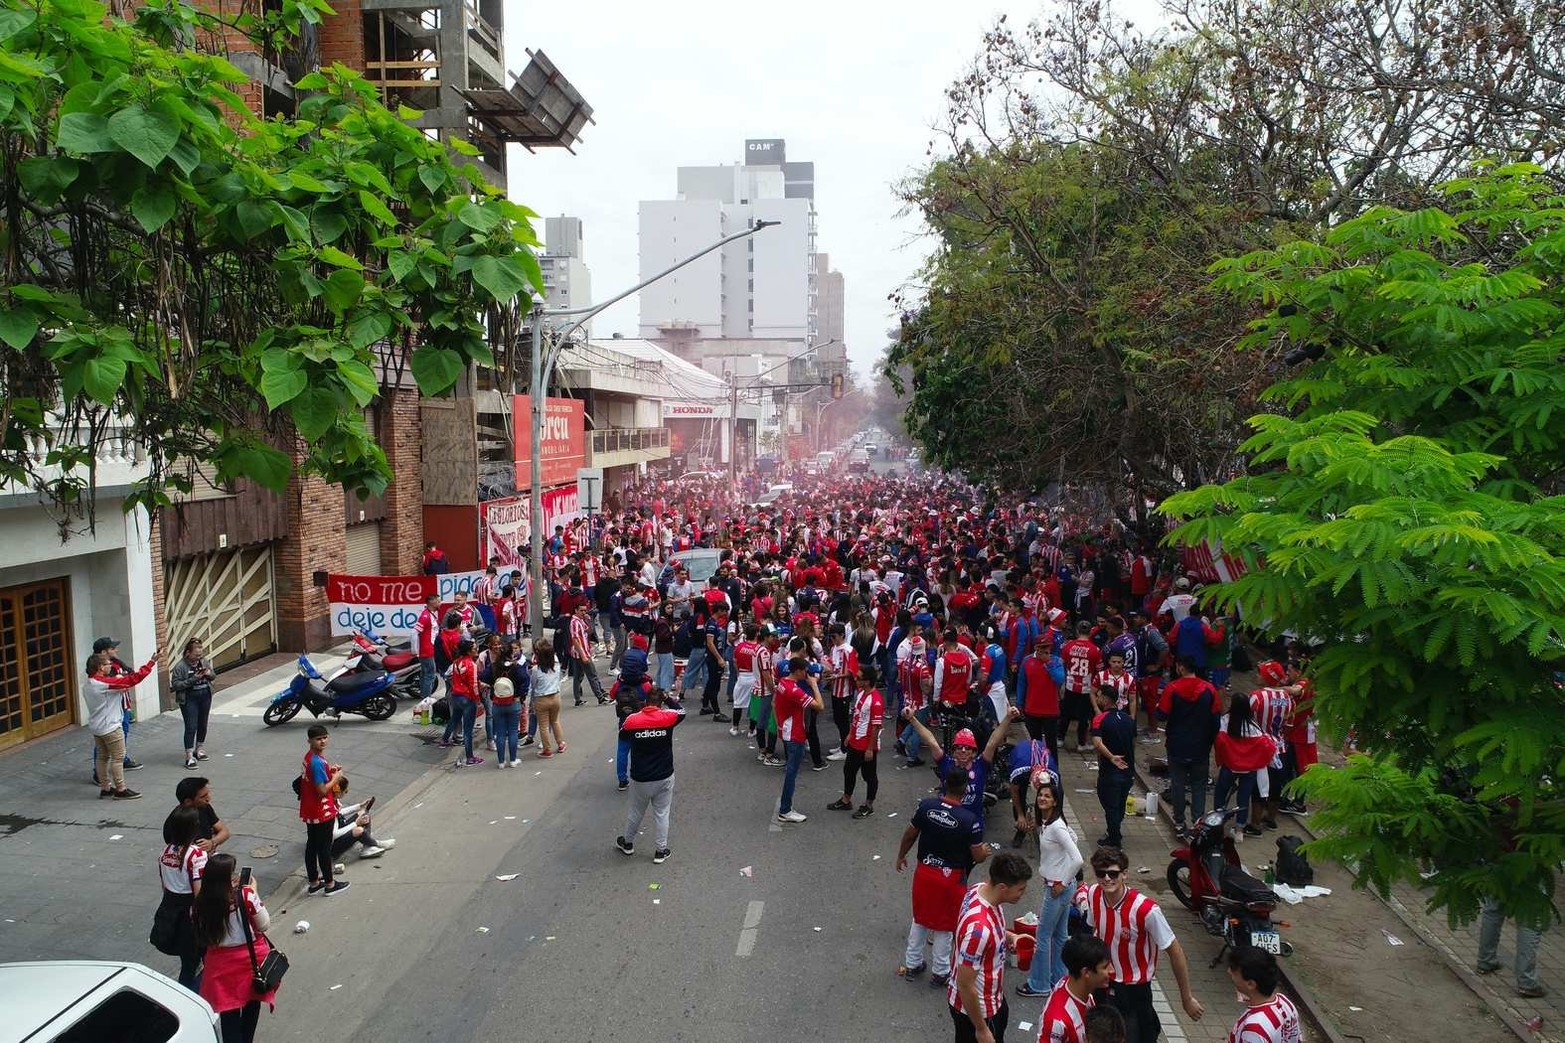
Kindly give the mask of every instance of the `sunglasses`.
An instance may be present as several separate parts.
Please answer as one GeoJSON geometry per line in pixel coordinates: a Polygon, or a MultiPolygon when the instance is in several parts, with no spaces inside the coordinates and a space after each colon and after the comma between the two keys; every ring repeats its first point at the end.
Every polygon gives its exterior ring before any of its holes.
{"type": "Polygon", "coordinates": [[[1123,874],[1123,870],[1113,869],[1111,870],[1095,870],[1095,876],[1101,880],[1112,880],[1120,878],[1123,874]]]}

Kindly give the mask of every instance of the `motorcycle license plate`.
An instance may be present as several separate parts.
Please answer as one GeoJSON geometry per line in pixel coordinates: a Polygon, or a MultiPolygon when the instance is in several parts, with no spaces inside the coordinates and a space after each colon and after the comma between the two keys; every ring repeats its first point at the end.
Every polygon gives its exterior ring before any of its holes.
{"type": "Polygon", "coordinates": [[[1250,937],[1252,945],[1274,955],[1281,955],[1281,940],[1278,931],[1252,931],[1250,937]]]}

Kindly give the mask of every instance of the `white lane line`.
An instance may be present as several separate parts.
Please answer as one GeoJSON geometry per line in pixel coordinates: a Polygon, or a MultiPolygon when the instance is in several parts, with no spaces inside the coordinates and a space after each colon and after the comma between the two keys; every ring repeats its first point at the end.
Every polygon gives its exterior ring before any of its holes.
{"type": "Polygon", "coordinates": [[[758,927],[761,921],[764,908],[764,901],[754,900],[749,902],[736,948],[736,957],[747,957],[753,953],[757,939],[758,927]]]}

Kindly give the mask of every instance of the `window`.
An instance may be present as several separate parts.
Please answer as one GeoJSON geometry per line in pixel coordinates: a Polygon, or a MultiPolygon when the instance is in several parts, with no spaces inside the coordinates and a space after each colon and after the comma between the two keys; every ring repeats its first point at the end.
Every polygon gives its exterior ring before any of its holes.
{"type": "Polygon", "coordinates": [[[100,1043],[109,1039],[116,1043],[165,1043],[179,1032],[179,1019],[174,1013],[149,998],[131,990],[123,990],[111,996],[55,1038],[56,1043],[100,1043]]]}

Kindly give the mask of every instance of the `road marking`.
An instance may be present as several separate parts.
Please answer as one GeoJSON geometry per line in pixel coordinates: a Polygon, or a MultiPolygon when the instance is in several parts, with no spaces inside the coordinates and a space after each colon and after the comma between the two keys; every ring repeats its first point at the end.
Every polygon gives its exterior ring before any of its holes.
{"type": "Polygon", "coordinates": [[[754,900],[749,902],[736,948],[736,957],[747,957],[752,954],[757,940],[757,932],[764,909],[764,901],[754,900]]]}

